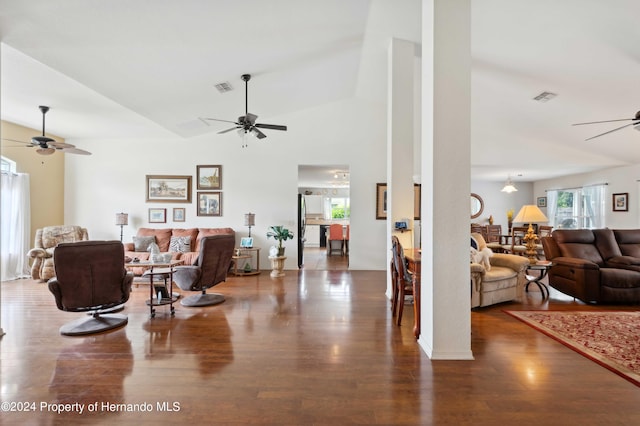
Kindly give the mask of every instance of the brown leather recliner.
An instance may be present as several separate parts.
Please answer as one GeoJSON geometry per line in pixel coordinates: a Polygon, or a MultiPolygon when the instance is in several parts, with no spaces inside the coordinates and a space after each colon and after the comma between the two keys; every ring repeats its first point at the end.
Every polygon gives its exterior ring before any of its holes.
{"type": "Polygon", "coordinates": [[[608,229],[581,229],[577,230],[555,230],[551,237],[543,237],[542,242],[546,259],[553,262],[548,274],[549,284],[560,291],[588,303],[640,303],[640,259],[623,255],[612,230],[608,229]]]}
{"type": "Polygon", "coordinates": [[[181,305],[186,306],[208,306],[222,303],[225,299],[222,294],[206,293],[207,289],[225,281],[230,267],[235,245],[235,235],[221,234],[202,238],[200,242],[200,250],[196,265],[186,266],[177,266],[172,278],[180,289],[190,291],[199,291],[200,294],[189,296],[181,299],[181,305]]]}
{"type": "Polygon", "coordinates": [[[54,296],[58,309],[71,312],[91,312],[90,316],[86,316],[60,327],[60,333],[64,335],[81,335],[99,332],[119,327],[127,323],[127,316],[119,314],[102,314],[103,311],[122,305],[129,299],[133,274],[126,271],[124,265],[124,248],[120,241],[84,241],[80,242],[59,244],[54,253],[54,257],[56,277],[48,281],[48,288],[54,296]]]}

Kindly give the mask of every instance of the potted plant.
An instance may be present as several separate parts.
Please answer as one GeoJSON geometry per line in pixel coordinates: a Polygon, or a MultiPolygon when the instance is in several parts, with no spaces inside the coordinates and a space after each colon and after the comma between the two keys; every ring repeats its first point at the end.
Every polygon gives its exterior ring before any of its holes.
{"type": "Polygon", "coordinates": [[[267,238],[271,237],[279,242],[278,249],[278,256],[284,256],[285,247],[283,247],[283,242],[294,237],[293,233],[283,226],[270,226],[267,234],[267,238]]]}

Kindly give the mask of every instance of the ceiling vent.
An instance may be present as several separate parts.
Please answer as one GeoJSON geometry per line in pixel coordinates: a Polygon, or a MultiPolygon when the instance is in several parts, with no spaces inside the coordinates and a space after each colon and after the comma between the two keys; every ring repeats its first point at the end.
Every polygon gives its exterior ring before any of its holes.
{"type": "Polygon", "coordinates": [[[215,85],[215,86],[217,90],[221,93],[225,93],[233,90],[233,89],[232,85],[228,82],[224,82],[220,83],[215,85]]]}
{"type": "Polygon", "coordinates": [[[533,100],[540,102],[546,102],[556,97],[558,95],[557,94],[550,92],[545,91],[534,97],[533,100]]]}

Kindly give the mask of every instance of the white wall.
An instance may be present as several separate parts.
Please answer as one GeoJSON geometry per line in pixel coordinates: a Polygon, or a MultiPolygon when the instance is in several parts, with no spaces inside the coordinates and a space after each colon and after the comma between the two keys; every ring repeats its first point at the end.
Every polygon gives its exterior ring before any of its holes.
{"type": "Polygon", "coordinates": [[[471,192],[479,195],[484,200],[484,209],[481,215],[475,219],[470,219],[470,223],[479,223],[483,225],[488,224],[489,215],[493,216],[495,225],[501,225],[504,233],[506,233],[508,228],[507,211],[513,208],[515,216],[523,205],[528,204],[535,204],[536,200],[533,194],[533,183],[529,182],[515,182],[518,191],[509,194],[500,191],[504,187],[504,182],[495,182],[477,181],[471,180],[471,192]]]}
{"type": "Polygon", "coordinates": [[[640,194],[638,188],[638,181],[640,177],[640,165],[627,166],[605,169],[599,171],[534,182],[534,197],[541,197],[546,195],[545,190],[580,187],[587,185],[607,183],[606,190],[605,226],[614,229],[640,228],[640,194]],[[612,197],[613,193],[629,193],[629,212],[612,212],[612,197]]]}
{"type": "MultiPolygon", "coordinates": [[[[129,213],[129,225],[124,228],[124,241],[130,241],[139,227],[231,227],[236,230],[238,239],[249,232],[243,224],[243,213],[252,212],[256,214],[256,225],[252,230],[255,246],[262,247],[261,262],[268,268],[268,248],[276,242],[265,238],[265,234],[269,225],[284,225],[296,232],[298,164],[331,164],[339,163],[348,165],[350,170],[351,216],[350,269],[386,270],[386,241],[385,222],[375,220],[376,182],[385,182],[385,106],[351,99],[279,117],[269,117],[267,121],[288,125],[288,132],[268,131],[266,140],[252,142],[244,150],[236,133],[217,135],[214,130],[208,135],[186,139],[144,140],[120,139],[116,140],[76,139],[67,141],[92,152],[92,156],[68,156],[65,174],[65,223],[77,223],[88,227],[92,239],[119,239],[120,228],[115,225],[115,214],[121,211],[129,213]],[[196,193],[195,185],[196,165],[222,164],[222,217],[197,217],[196,212],[196,193]],[[164,175],[193,175],[192,203],[145,203],[145,178],[147,174],[164,175]],[[148,224],[149,207],[167,209],[167,224],[148,224]],[[186,207],[186,222],[172,223],[173,207],[186,207]]],[[[287,256],[286,269],[297,269],[297,243],[295,238],[286,242],[287,256]]]]}

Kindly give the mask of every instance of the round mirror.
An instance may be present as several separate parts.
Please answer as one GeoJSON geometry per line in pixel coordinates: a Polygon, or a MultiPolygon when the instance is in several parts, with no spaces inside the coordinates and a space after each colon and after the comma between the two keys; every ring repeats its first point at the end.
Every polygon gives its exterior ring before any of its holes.
{"type": "Polygon", "coordinates": [[[483,201],[481,197],[477,194],[473,193],[471,193],[470,199],[470,203],[471,219],[474,219],[480,216],[483,211],[484,207],[483,201]]]}

